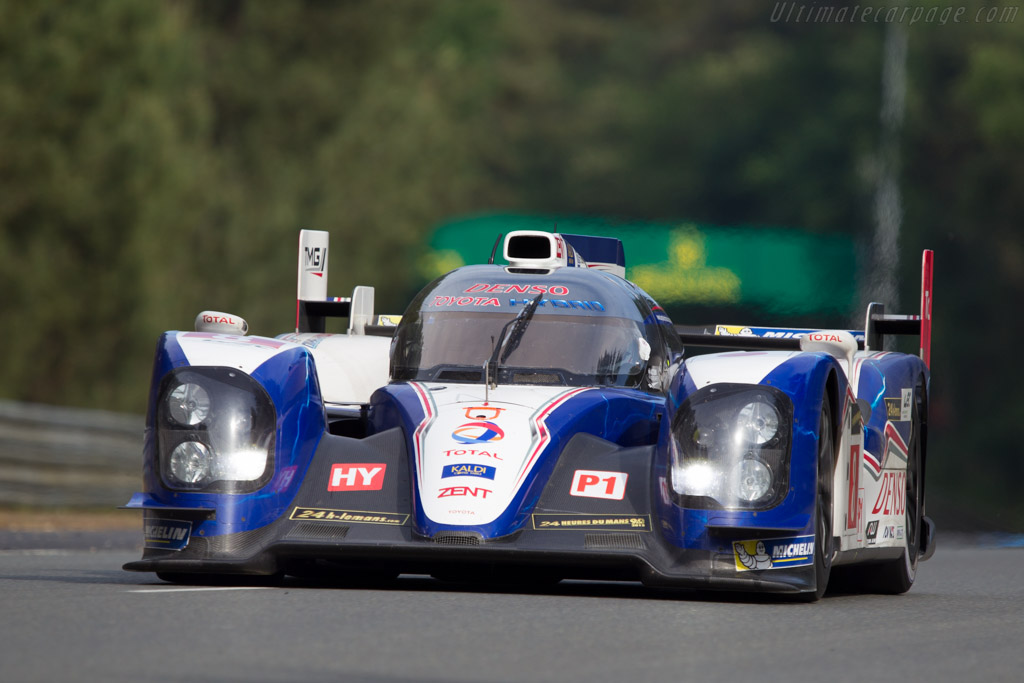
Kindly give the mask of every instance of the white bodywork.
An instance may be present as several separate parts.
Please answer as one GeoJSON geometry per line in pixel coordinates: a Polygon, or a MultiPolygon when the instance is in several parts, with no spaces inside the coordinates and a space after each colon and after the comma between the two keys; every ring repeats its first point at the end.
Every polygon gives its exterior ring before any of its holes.
{"type": "Polygon", "coordinates": [[[502,385],[491,389],[487,398],[483,386],[413,383],[426,417],[415,432],[416,483],[424,512],[431,520],[443,524],[489,524],[507,510],[552,437],[545,420],[564,401],[590,389],[579,388],[502,385]]]}
{"type": "Polygon", "coordinates": [[[322,396],[326,404],[366,404],[375,389],[389,382],[389,366],[390,338],[352,334],[307,334],[283,334],[280,339],[304,345],[309,349],[314,358],[322,396]]]}

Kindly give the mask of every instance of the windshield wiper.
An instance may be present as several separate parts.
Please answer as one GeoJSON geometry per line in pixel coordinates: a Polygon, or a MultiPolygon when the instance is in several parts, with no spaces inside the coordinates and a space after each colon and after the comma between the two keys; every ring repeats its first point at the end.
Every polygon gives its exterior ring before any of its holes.
{"type": "MultiPolygon", "coordinates": [[[[500,367],[517,348],[520,344],[526,328],[540,303],[545,293],[540,293],[532,300],[511,320],[503,326],[491,355],[484,367],[485,371],[485,386],[488,390],[496,387],[498,371],[500,367]]],[[[485,403],[489,397],[485,392],[485,403]]]]}

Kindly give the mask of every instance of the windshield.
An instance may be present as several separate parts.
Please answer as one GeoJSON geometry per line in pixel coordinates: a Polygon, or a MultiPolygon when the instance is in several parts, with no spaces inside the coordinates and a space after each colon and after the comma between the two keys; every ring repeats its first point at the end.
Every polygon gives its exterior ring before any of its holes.
{"type": "MultiPolygon", "coordinates": [[[[630,319],[608,316],[563,315],[544,312],[533,316],[524,327],[519,343],[501,363],[496,380],[500,383],[584,386],[595,385],[637,386],[642,378],[645,364],[641,356],[642,327],[640,323],[630,319]]],[[[403,322],[395,341],[392,356],[392,379],[397,380],[471,382],[478,383],[484,380],[484,364],[493,354],[493,344],[498,344],[502,329],[514,316],[508,312],[475,312],[459,311],[424,311],[403,322]]]]}

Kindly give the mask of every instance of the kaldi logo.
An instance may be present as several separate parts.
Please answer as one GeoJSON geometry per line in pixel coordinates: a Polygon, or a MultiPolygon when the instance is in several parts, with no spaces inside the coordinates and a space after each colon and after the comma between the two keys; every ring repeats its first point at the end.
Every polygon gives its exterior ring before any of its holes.
{"type": "Polygon", "coordinates": [[[332,468],[328,491],[343,491],[382,490],[383,482],[387,464],[381,463],[345,463],[343,464],[334,464],[332,468]]]}
{"type": "Polygon", "coordinates": [[[577,470],[574,475],[570,491],[573,496],[621,500],[624,496],[628,474],[620,472],[577,470]]]}

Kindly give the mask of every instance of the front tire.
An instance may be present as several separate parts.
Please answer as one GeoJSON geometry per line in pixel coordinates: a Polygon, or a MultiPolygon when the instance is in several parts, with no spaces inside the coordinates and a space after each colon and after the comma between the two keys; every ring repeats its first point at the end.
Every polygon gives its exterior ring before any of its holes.
{"type": "Polygon", "coordinates": [[[804,600],[811,602],[819,600],[824,594],[828,586],[835,549],[835,543],[833,533],[833,499],[832,494],[834,471],[835,444],[831,404],[826,396],[823,404],[819,427],[818,452],[815,504],[815,547],[814,558],[815,586],[813,591],[809,591],[801,595],[804,600]]]}

